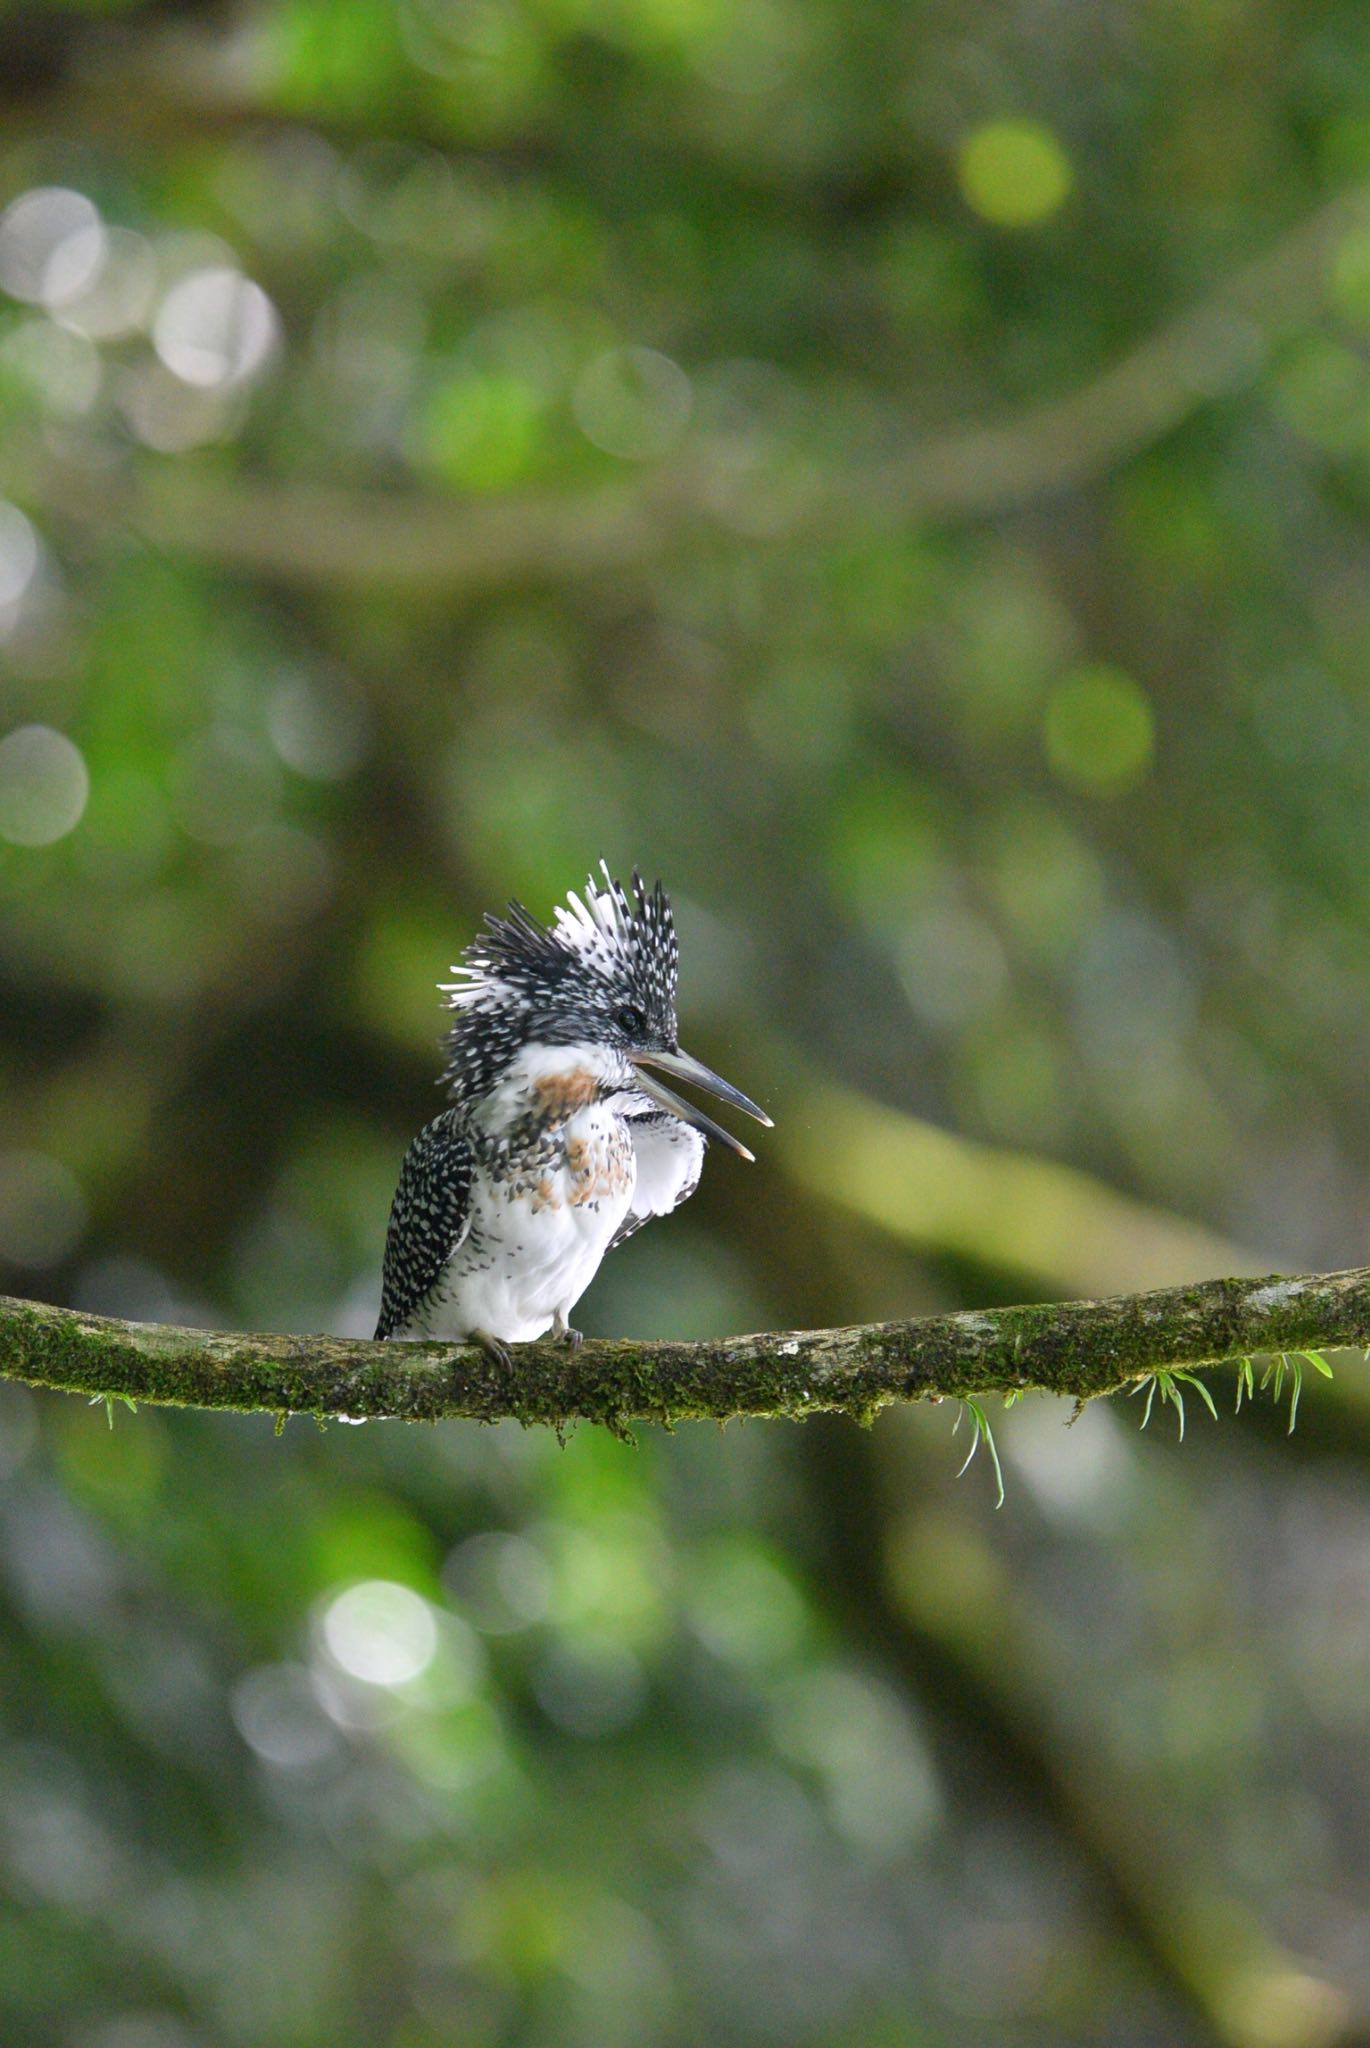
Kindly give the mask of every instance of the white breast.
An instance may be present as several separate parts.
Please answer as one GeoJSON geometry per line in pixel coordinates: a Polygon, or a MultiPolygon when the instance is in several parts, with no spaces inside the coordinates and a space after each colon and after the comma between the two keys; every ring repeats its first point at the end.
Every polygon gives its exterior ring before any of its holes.
{"type": "Polygon", "coordinates": [[[588,1286],[632,1201],[637,1168],[628,1126],[611,1104],[598,1099],[599,1075],[571,1048],[530,1046],[480,1113],[489,1152],[473,1187],[470,1228],[422,1316],[422,1334],[460,1340],[478,1328],[505,1342],[529,1342],[546,1333],[559,1313],[565,1320],[588,1286]],[[530,1114],[542,1135],[531,1149],[518,1135],[530,1114]]]}
{"type": "Polygon", "coordinates": [[[455,1261],[447,1291],[455,1318],[465,1332],[478,1327],[507,1342],[524,1342],[545,1334],[559,1312],[565,1320],[590,1283],[632,1199],[635,1171],[632,1147],[622,1121],[596,1104],[567,1121],[563,1162],[550,1165],[511,1200],[508,1186],[493,1178],[478,1182],[470,1236],[455,1261]]]}

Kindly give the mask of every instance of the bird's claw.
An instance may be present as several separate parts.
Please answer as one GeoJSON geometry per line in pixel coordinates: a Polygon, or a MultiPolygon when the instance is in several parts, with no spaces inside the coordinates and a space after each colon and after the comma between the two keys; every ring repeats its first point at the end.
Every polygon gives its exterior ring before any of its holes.
{"type": "Polygon", "coordinates": [[[484,1329],[472,1329],[471,1338],[492,1361],[503,1369],[507,1369],[513,1364],[509,1346],[484,1329]]]}
{"type": "Polygon", "coordinates": [[[569,1325],[563,1315],[559,1311],[554,1318],[552,1335],[553,1340],[572,1350],[578,1349],[584,1341],[583,1332],[569,1325]]]}

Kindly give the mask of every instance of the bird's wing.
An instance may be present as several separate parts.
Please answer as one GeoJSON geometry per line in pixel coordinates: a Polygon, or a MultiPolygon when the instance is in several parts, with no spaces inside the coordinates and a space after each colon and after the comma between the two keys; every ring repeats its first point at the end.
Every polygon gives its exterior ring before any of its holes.
{"type": "Polygon", "coordinates": [[[636,1159],[636,1179],[628,1211],[611,1240],[608,1250],[622,1243],[652,1217],[669,1213],[694,1192],[699,1180],[705,1148],[704,1136],[666,1111],[655,1111],[627,1119],[636,1159]]]}
{"type": "Polygon", "coordinates": [[[403,1328],[438,1282],[471,1227],[474,1157],[468,1140],[457,1125],[455,1112],[449,1110],[423,1129],[406,1152],[390,1214],[383,1268],[381,1310],[375,1337],[382,1339],[403,1328]]]}

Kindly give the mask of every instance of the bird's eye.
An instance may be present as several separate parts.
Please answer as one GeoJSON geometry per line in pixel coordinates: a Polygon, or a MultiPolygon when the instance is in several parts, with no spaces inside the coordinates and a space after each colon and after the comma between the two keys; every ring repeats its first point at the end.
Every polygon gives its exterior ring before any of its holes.
{"type": "Polygon", "coordinates": [[[645,1030],[646,1020],[642,1011],[636,1006],[630,1004],[619,1007],[615,1015],[615,1021],[624,1034],[630,1037],[636,1037],[645,1030]]]}

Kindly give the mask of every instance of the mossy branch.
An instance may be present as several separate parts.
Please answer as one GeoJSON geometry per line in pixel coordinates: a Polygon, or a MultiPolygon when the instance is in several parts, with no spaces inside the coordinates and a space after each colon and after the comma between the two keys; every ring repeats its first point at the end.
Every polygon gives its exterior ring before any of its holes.
{"type": "Polygon", "coordinates": [[[866,1419],[890,1402],[941,1396],[967,1398],[1037,1389],[1081,1400],[1116,1391],[1158,1372],[1191,1371],[1260,1354],[1370,1346],[1370,1267],[1326,1275],[1218,1280],[1108,1300],[1025,1306],[809,1332],[777,1333],[701,1342],[592,1341],[575,1352],[549,1343],[517,1348],[507,1369],[473,1347],[431,1343],[374,1343],[317,1336],[245,1335],[127,1322],[0,1296],[0,1376],[90,1396],[246,1412],[427,1420],[451,1417],[560,1424],[582,1418],[620,1429],[631,1420],[725,1419],[737,1415],[798,1417],[827,1409],[866,1419]]]}

